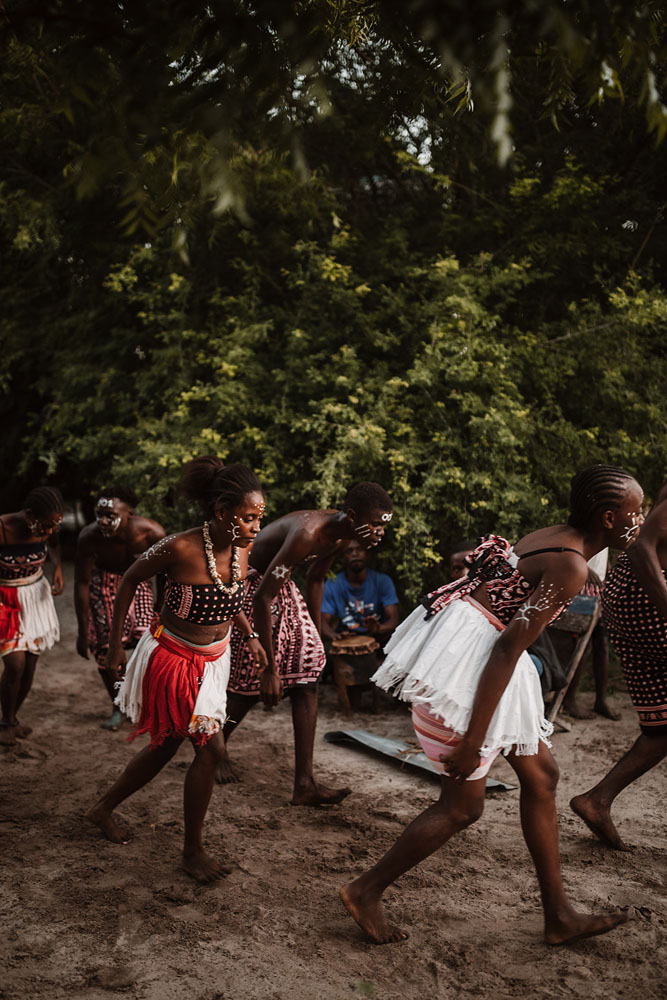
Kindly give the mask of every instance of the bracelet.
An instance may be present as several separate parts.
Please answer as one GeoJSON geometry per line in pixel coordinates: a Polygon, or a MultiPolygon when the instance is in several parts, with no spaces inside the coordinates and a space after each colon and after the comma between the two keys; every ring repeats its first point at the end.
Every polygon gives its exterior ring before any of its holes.
{"type": "Polygon", "coordinates": [[[244,636],[244,641],[246,641],[250,639],[259,639],[259,634],[255,631],[254,631],[244,636]]]}

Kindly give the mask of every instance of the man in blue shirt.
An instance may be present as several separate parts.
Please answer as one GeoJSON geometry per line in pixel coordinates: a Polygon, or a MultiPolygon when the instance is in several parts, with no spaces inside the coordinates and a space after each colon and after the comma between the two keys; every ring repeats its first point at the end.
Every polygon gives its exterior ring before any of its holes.
{"type": "Polygon", "coordinates": [[[326,580],[321,610],[323,636],[332,640],[342,635],[359,634],[370,634],[383,645],[398,624],[398,600],[393,582],[389,575],[367,568],[367,553],[357,541],[351,539],[342,549],[343,570],[333,580],[326,580]]]}

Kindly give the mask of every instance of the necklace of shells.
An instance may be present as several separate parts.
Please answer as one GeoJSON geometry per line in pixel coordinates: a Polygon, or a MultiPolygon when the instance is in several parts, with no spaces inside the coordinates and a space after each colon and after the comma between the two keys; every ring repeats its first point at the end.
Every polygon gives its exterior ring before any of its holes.
{"type": "Polygon", "coordinates": [[[239,559],[239,552],[238,547],[232,545],[231,576],[231,581],[228,586],[223,582],[217,570],[214,552],[208,523],[204,522],[202,529],[205,552],[210,576],[217,588],[226,595],[232,595],[237,591],[241,574],[239,559]]]}

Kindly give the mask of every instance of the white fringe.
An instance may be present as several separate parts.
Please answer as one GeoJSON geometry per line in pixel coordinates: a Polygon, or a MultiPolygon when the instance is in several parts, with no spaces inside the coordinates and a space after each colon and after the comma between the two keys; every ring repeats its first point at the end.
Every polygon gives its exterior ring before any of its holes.
{"type": "Polygon", "coordinates": [[[22,651],[34,653],[41,653],[51,648],[60,638],[60,627],[51,590],[51,585],[43,574],[33,583],[16,588],[19,606],[19,624],[20,632],[18,644],[7,651],[15,652],[22,651]]]}

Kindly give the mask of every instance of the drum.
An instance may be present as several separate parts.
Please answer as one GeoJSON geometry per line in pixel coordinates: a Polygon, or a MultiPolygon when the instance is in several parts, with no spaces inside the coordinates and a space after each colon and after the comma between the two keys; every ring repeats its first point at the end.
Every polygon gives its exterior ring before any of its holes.
{"type": "Polygon", "coordinates": [[[333,640],[331,644],[331,654],[345,656],[358,656],[373,653],[380,648],[379,644],[370,634],[354,634],[349,636],[339,637],[333,640]]]}
{"type": "Polygon", "coordinates": [[[379,666],[375,652],[380,648],[380,644],[370,635],[353,635],[332,639],[330,651],[334,677],[337,684],[347,686],[366,685],[379,666]]]}

